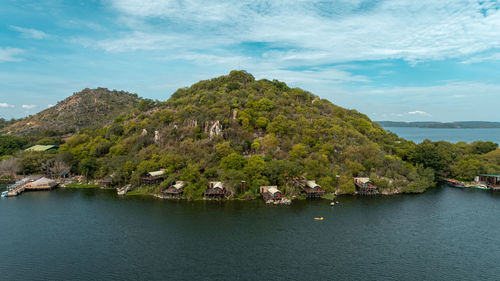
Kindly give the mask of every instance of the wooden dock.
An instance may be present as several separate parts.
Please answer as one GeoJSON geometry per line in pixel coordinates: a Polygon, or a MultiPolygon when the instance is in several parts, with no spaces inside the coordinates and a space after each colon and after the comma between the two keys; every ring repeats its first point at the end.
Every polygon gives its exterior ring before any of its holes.
{"type": "Polygon", "coordinates": [[[12,197],[17,196],[21,194],[26,191],[34,191],[51,190],[57,187],[58,184],[54,181],[49,179],[43,178],[34,181],[28,178],[26,178],[9,187],[7,197],[12,197]]]}

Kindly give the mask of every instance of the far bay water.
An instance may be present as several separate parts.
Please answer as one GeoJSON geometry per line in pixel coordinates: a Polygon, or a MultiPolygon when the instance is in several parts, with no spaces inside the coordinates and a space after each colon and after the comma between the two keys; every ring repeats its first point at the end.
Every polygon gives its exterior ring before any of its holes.
{"type": "Polygon", "coordinates": [[[463,190],[441,187],[420,195],[361,197],[340,197],[338,206],[331,207],[326,200],[296,202],[288,207],[266,206],[261,200],[251,201],[204,202],[166,201],[149,197],[131,196],[120,199],[114,192],[95,189],[74,190],[60,189],[50,192],[27,192],[16,198],[0,198],[0,279],[5,280],[454,280],[498,280],[500,253],[500,193],[477,190],[463,190]],[[323,215],[324,221],[312,220],[323,215]]]}
{"type": "Polygon", "coordinates": [[[475,141],[491,141],[496,143],[500,143],[500,128],[477,128],[469,129],[447,128],[428,128],[406,127],[385,127],[383,128],[394,133],[403,138],[419,143],[427,139],[434,141],[438,141],[442,140],[454,143],[462,141],[469,143],[475,141]]]}

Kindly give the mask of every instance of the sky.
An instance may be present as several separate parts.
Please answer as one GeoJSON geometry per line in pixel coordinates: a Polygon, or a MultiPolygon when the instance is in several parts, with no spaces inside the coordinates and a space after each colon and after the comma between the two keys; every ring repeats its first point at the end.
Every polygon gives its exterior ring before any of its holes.
{"type": "Polygon", "coordinates": [[[338,0],[334,1],[198,0],[92,0],[84,1],[42,0],[38,1],[2,0],[0,4],[0,118],[19,118],[38,112],[85,88],[103,87],[132,92],[147,98],[165,100],[177,89],[189,86],[198,81],[224,75],[235,69],[246,70],[258,79],[278,79],[293,87],[300,87],[341,106],[365,113],[373,120],[416,121],[500,121],[500,1],[436,0],[402,0],[386,1],[338,0]]]}

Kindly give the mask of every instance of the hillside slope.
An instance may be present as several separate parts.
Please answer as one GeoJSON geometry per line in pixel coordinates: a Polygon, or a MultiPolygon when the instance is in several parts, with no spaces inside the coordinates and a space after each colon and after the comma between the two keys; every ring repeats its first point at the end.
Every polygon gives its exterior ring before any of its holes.
{"type": "Polygon", "coordinates": [[[328,192],[353,193],[352,176],[370,176],[386,192],[420,192],[433,184],[433,173],[405,162],[406,154],[413,143],[404,140],[374,124],[364,115],[352,110],[346,110],[303,90],[289,87],[284,82],[264,80],[256,81],[252,75],[242,71],[233,71],[228,75],[199,82],[188,88],[179,89],[168,101],[154,105],[141,113],[132,113],[107,127],[73,136],[60,150],[73,157],[73,171],[94,178],[114,175],[114,181],[119,184],[130,182],[138,185],[141,177],[149,171],[165,169],[169,177],[164,186],[178,179],[187,181],[191,184],[185,189],[185,197],[199,199],[209,180],[222,180],[226,182],[233,196],[251,197],[256,195],[259,185],[277,185],[288,194],[298,193],[294,181],[305,178],[317,180],[328,192]],[[240,180],[247,181],[247,190],[238,190],[240,180]]]}
{"type": "Polygon", "coordinates": [[[48,131],[53,135],[56,134],[60,135],[68,133],[74,133],[83,128],[99,128],[107,125],[117,117],[122,114],[126,113],[137,106],[141,100],[137,95],[121,91],[111,91],[105,88],[99,88],[95,89],[85,89],[59,102],[54,106],[47,109],[36,114],[20,120],[1,129],[0,134],[21,135],[39,134],[48,131]]]}

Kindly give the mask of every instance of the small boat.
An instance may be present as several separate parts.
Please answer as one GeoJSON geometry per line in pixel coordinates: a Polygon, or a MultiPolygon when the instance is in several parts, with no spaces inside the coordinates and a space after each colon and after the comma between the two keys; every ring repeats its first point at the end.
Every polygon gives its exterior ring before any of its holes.
{"type": "Polygon", "coordinates": [[[325,219],[322,217],[315,217],[314,220],[316,220],[321,221],[325,219]]]}
{"type": "Polygon", "coordinates": [[[486,190],[491,189],[486,185],[482,184],[478,184],[474,186],[477,190],[478,189],[486,190]]]}
{"type": "Polygon", "coordinates": [[[8,193],[8,191],[4,191],[1,193],[1,197],[7,197],[8,193]]]}
{"type": "Polygon", "coordinates": [[[448,180],[446,181],[448,186],[455,188],[459,188],[461,189],[465,188],[465,187],[464,183],[460,182],[456,180],[448,180]]]}
{"type": "Polygon", "coordinates": [[[330,205],[330,206],[334,206],[335,204],[335,202],[331,202],[330,205]]]}

